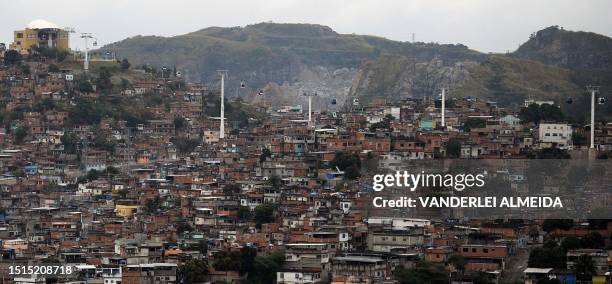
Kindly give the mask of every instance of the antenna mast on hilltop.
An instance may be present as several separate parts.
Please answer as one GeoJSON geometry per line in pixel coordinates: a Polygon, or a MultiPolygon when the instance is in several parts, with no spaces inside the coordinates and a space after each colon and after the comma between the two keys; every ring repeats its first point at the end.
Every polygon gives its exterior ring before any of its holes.
{"type": "Polygon", "coordinates": [[[595,122],[595,99],[596,95],[599,91],[599,86],[587,86],[587,90],[591,93],[591,119],[590,140],[590,148],[592,149],[594,148],[595,122]]]}
{"type": "Polygon", "coordinates": [[[224,106],[224,81],[226,76],[227,78],[227,74],[228,70],[217,70],[217,71],[221,76],[221,92],[220,117],[220,127],[219,138],[224,140],[225,136],[225,129],[224,125],[225,121],[224,106]]]}
{"type": "Polygon", "coordinates": [[[313,93],[308,93],[304,92],[303,95],[308,97],[308,127],[311,127],[312,125],[312,97],[314,96],[318,96],[317,92],[316,91],[313,93]]]}
{"type": "Polygon", "coordinates": [[[93,38],[92,34],[90,33],[81,33],[81,38],[84,38],[85,40],[85,54],[84,65],[84,69],[87,73],[89,66],[89,57],[88,52],[89,48],[88,43],[89,43],[89,39],[93,38]]]}

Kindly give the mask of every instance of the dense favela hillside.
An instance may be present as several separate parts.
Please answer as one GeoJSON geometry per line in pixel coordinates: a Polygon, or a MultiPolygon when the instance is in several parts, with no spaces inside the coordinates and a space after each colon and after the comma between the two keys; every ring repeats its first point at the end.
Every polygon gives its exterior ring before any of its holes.
{"type": "Polygon", "coordinates": [[[324,108],[332,98],[342,102],[348,97],[357,97],[366,102],[374,98],[393,98],[433,96],[444,86],[458,96],[470,96],[490,99],[504,105],[521,105],[526,98],[552,99],[560,102],[574,96],[576,102],[568,110],[585,108],[586,96],[582,96],[585,84],[606,84],[610,68],[612,39],[592,33],[567,31],[555,26],[534,33],[516,52],[508,54],[488,54],[480,53],[460,44],[415,43],[394,41],[379,37],[350,34],[340,34],[325,26],[306,24],[288,24],[262,23],[243,27],[225,28],[213,27],[174,37],[137,36],[106,46],[137,65],[172,66],[182,71],[187,80],[214,84],[218,81],[216,69],[230,69],[229,94],[243,96],[251,100],[261,100],[255,93],[261,89],[265,90],[269,102],[273,104],[301,103],[304,99],[300,94],[317,92],[320,96],[314,100],[317,107],[324,108]],[[243,81],[248,88],[238,88],[243,81]]]}
{"type": "MultiPolygon", "coordinates": [[[[612,173],[612,123],[573,123],[555,104],[532,104],[525,108],[512,107],[528,97],[558,100],[566,96],[581,96],[589,74],[602,74],[605,70],[562,65],[530,55],[549,49],[545,43],[522,54],[491,55],[469,50],[466,46],[395,42],[379,38],[338,34],[322,26],[263,24],[245,28],[205,30],[190,36],[192,49],[162,47],[133,50],[125,46],[142,41],[138,38],[116,44],[124,49],[116,58],[92,51],[87,70],[81,53],[43,45],[20,50],[0,48],[0,275],[9,282],[43,283],[40,275],[29,278],[18,272],[40,263],[53,269],[69,266],[73,273],[48,277],[49,283],[148,283],[159,280],[168,283],[512,283],[557,277],[588,283],[606,283],[612,244],[612,223],[609,196],[612,173]],[[298,107],[297,93],[318,91],[319,108],[332,97],[343,95],[353,107],[309,112],[298,107]],[[215,70],[229,68],[228,94],[222,105],[215,70]],[[431,98],[442,86],[450,89],[445,111],[431,98]],[[424,197],[422,205],[411,208],[407,196],[424,197]],[[399,186],[399,174],[417,188],[399,186]],[[490,208],[487,202],[498,197],[500,207],[490,208]],[[555,197],[564,208],[549,208],[555,197]],[[265,100],[263,104],[248,102],[254,98],[265,100]],[[202,58],[188,54],[200,49],[202,58]],[[390,176],[397,185],[387,187],[390,176]],[[262,87],[264,96],[253,95],[262,87]],[[354,104],[351,95],[361,100],[354,104]]],[[[150,46],[164,45],[185,46],[185,40],[148,38],[150,46]]],[[[577,98],[572,107],[578,109],[583,101],[577,98]]]]}

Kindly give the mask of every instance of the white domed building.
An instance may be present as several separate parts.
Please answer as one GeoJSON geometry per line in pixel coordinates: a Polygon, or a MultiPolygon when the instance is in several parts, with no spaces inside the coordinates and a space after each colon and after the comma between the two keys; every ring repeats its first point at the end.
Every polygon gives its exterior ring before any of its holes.
{"type": "Polygon", "coordinates": [[[9,45],[10,49],[21,50],[25,50],[29,49],[33,46],[63,49],[69,49],[69,32],[61,28],[57,25],[46,20],[39,19],[31,22],[27,25],[25,29],[14,31],[14,40],[12,44],[9,45]]]}

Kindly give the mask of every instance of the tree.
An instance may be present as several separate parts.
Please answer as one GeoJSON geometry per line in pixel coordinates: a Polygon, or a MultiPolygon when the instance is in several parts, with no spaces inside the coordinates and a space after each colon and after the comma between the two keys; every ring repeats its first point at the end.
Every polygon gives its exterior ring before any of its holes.
{"type": "Polygon", "coordinates": [[[54,64],[50,64],[48,68],[48,71],[54,73],[60,72],[60,70],[58,66],[54,64]]]}
{"type": "Polygon", "coordinates": [[[492,284],[497,283],[493,281],[493,275],[490,273],[489,273],[482,271],[477,271],[479,272],[475,272],[472,276],[472,279],[473,283],[480,284],[492,284]]]}
{"type": "Polygon", "coordinates": [[[360,175],[361,163],[361,159],[357,153],[345,152],[336,152],[334,159],[330,163],[331,168],[338,167],[340,170],[345,171],[345,178],[351,180],[357,179],[360,175]]]}
{"type": "Polygon", "coordinates": [[[559,246],[553,241],[547,243],[541,248],[536,248],[531,251],[529,256],[528,263],[528,267],[541,268],[566,268],[566,252],[563,248],[559,246]]]}
{"type": "Polygon", "coordinates": [[[525,108],[522,108],[519,114],[519,118],[525,123],[532,122],[537,124],[541,121],[548,121],[557,122],[565,120],[565,116],[559,107],[553,105],[547,104],[543,104],[539,105],[535,104],[532,104],[525,108]]]}
{"type": "Polygon", "coordinates": [[[15,130],[14,135],[14,139],[16,144],[21,144],[25,141],[24,140],[27,135],[27,129],[24,127],[19,127],[15,130]]]}
{"type": "Polygon", "coordinates": [[[173,122],[175,127],[175,130],[181,130],[187,125],[187,121],[182,117],[176,117],[173,122]]]}
{"type": "Polygon", "coordinates": [[[573,134],[572,132],[572,139],[573,145],[578,146],[586,145],[587,144],[587,140],[586,136],[582,133],[578,132],[574,132],[573,134]]]}
{"type": "Polygon", "coordinates": [[[257,255],[257,249],[253,247],[249,246],[243,246],[240,251],[240,261],[241,259],[240,271],[241,273],[245,273],[250,271],[253,269],[254,265],[254,261],[257,255]]]}
{"type": "Polygon", "coordinates": [[[89,93],[94,91],[91,82],[86,78],[82,78],[84,79],[77,79],[76,82],[76,88],[79,92],[84,93],[89,93]]]}
{"type": "Polygon", "coordinates": [[[465,257],[458,255],[452,255],[448,260],[449,263],[453,265],[456,269],[460,271],[464,271],[465,269],[465,265],[467,264],[467,260],[465,257]]]}
{"type": "Polygon", "coordinates": [[[14,50],[9,50],[4,53],[4,64],[8,66],[12,66],[21,64],[22,58],[18,51],[14,50]]]}
{"type": "Polygon", "coordinates": [[[176,230],[178,235],[182,235],[185,232],[189,232],[193,231],[193,227],[186,221],[184,220],[182,220],[178,222],[177,228],[176,230]]]}
{"type": "Polygon", "coordinates": [[[461,143],[459,140],[455,139],[451,139],[447,142],[446,149],[447,153],[447,157],[452,158],[459,158],[461,154],[461,143]]]}
{"type": "Polygon", "coordinates": [[[207,277],[208,273],[208,263],[204,260],[193,259],[188,261],[179,267],[178,275],[181,283],[185,283],[189,284],[196,283],[201,283],[205,281],[207,277]]]}
{"type": "Polygon", "coordinates": [[[582,248],[581,247],[581,240],[578,238],[571,236],[569,237],[567,237],[562,240],[561,245],[565,251],[582,248]]]}
{"type": "Polygon", "coordinates": [[[103,67],[100,70],[98,77],[96,80],[96,84],[99,89],[103,91],[107,91],[111,89],[113,85],[112,84],[111,79],[112,75],[109,68],[103,67]]]}
{"type": "Polygon", "coordinates": [[[131,65],[129,61],[125,58],[121,61],[120,66],[122,70],[127,70],[129,69],[131,65]]]}
{"type": "Polygon", "coordinates": [[[563,149],[555,148],[545,148],[540,150],[534,151],[528,154],[528,158],[533,159],[568,159],[571,157],[567,150],[563,149]]]}
{"type": "Polygon", "coordinates": [[[284,253],[280,252],[275,252],[267,256],[257,256],[254,261],[253,269],[248,275],[248,283],[257,284],[262,284],[275,283],[276,279],[276,273],[280,270],[285,259],[284,253]]]}
{"type": "Polygon", "coordinates": [[[128,88],[130,85],[131,84],[129,80],[124,78],[121,78],[121,88],[124,89],[128,88]]]}
{"type": "Polygon", "coordinates": [[[395,119],[392,115],[388,114],[383,118],[383,120],[373,124],[370,127],[370,131],[375,131],[378,129],[390,129],[391,125],[391,122],[395,119]]]}
{"type": "Polygon", "coordinates": [[[580,255],[576,260],[574,266],[574,270],[573,270],[578,279],[587,281],[592,279],[592,277],[595,273],[596,272],[594,263],[592,259],[589,255],[580,255]]]}
{"type": "Polygon", "coordinates": [[[250,210],[249,207],[245,206],[240,206],[238,210],[237,215],[238,219],[243,220],[248,220],[252,218],[252,215],[250,210]]]}
{"type": "Polygon", "coordinates": [[[274,211],[276,210],[276,206],[271,204],[262,204],[255,207],[254,212],[254,217],[256,221],[259,225],[266,223],[270,223],[274,221],[274,211]]]}
{"type": "Polygon", "coordinates": [[[157,213],[161,208],[161,199],[159,196],[155,196],[155,198],[146,200],[144,208],[147,213],[152,214],[157,213]]]}
{"type": "Polygon", "coordinates": [[[272,156],[272,152],[267,148],[262,148],[262,153],[260,155],[259,159],[260,163],[263,163],[268,158],[272,156]]]}
{"type": "Polygon", "coordinates": [[[171,141],[176,147],[179,153],[184,154],[193,152],[198,145],[200,144],[200,140],[198,139],[190,139],[182,137],[175,137],[170,139],[171,141]]]}
{"type": "Polygon", "coordinates": [[[446,273],[440,268],[424,261],[420,261],[416,263],[414,268],[407,269],[401,266],[396,267],[393,273],[393,278],[398,281],[402,284],[425,283],[432,284],[441,284],[448,283],[448,277],[446,273]]]}
{"type": "Polygon", "coordinates": [[[225,251],[220,251],[214,254],[213,266],[216,270],[223,271],[238,271],[240,268],[241,262],[239,253],[235,251],[227,251],[223,250],[225,251]]]}
{"type": "Polygon", "coordinates": [[[463,124],[463,129],[465,132],[469,132],[471,129],[476,128],[482,128],[486,127],[486,120],[479,118],[468,118],[463,124]]]}
{"type": "Polygon", "coordinates": [[[272,189],[277,190],[281,189],[283,181],[282,180],[279,176],[275,175],[271,175],[266,183],[272,187],[272,189]]]}
{"type": "Polygon", "coordinates": [[[224,186],[223,189],[224,194],[229,195],[240,193],[241,189],[241,188],[239,185],[235,184],[228,184],[224,186]]]}
{"type": "Polygon", "coordinates": [[[31,70],[29,65],[25,65],[25,64],[20,66],[21,70],[22,73],[27,76],[31,74],[31,70]]]}
{"type": "Polygon", "coordinates": [[[593,249],[604,248],[605,244],[605,241],[602,235],[597,232],[591,232],[583,237],[580,241],[581,245],[582,248],[593,249]]]}
{"type": "Polygon", "coordinates": [[[100,172],[94,169],[92,169],[87,173],[86,178],[88,181],[92,181],[97,180],[100,176],[100,172]]]}

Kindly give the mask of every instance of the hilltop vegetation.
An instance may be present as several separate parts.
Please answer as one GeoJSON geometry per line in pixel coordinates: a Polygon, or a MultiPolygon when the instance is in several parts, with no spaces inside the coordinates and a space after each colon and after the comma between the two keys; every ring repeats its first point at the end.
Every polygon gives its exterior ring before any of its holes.
{"type": "Polygon", "coordinates": [[[590,32],[574,31],[568,31],[558,26],[551,26],[535,33],[530,36],[529,40],[520,46],[512,55],[518,58],[527,59],[541,62],[547,64],[573,69],[604,70],[608,70],[612,69],[612,39],[608,37],[590,32]]]}
{"type": "Polygon", "coordinates": [[[281,84],[285,82],[293,82],[305,66],[358,67],[367,61],[375,59],[384,54],[398,54],[414,57],[420,60],[430,60],[435,57],[445,58],[450,61],[463,60],[480,60],[484,56],[461,45],[447,45],[399,42],[372,36],[338,34],[328,27],[319,25],[262,23],[243,27],[224,28],[213,27],[174,37],[136,36],[102,48],[112,49],[136,64],[145,64],[174,66],[183,71],[189,80],[206,82],[217,81],[216,69],[229,69],[232,76],[239,81],[229,82],[230,88],[244,81],[259,88],[270,82],[281,84]]]}
{"type": "Polygon", "coordinates": [[[572,74],[569,70],[536,62],[517,59],[506,56],[496,55],[476,66],[469,69],[470,77],[456,92],[457,96],[472,96],[492,100],[504,105],[520,104],[526,99],[531,97],[543,100],[556,100],[557,102],[561,99],[581,92],[583,88],[572,81],[572,74]]]}
{"type": "MultiPolygon", "coordinates": [[[[456,97],[469,96],[495,101],[504,106],[520,106],[526,98],[553,100],[562,106],[566,113],[585,113],[584,85],[597,84],[602,85],[602,95],[607,96],[612,86],[612,38],[592,33],[567,31],[555,26],[534,33],[517,51],[505,55],[480,53],[460,44],[412,43],[395,41],[373,36],[338,33],[322,25],[261,23],[244,27],[211,27],[187,34],[173,37],[138,36],[108,46],[137,65],[174,66],[185,74],[187,80],[207,83],[214,88],[218,81],[216,69],[230,69],[230,77],[226,85],[231,97],[241,82],[246,82],[247,90],[236,94],[252,99],[258,97],[250,95],[267,86],[278,86],[266,94],[271,104],[286,102],[300,103],[304,101],[297,94],[317,91],[316,86],[327,86],[318,94],[333,96],[343,103],[347,97],[355,96],[365,103],[375,98],[395,99],[436,95],[441,87],[450,88],[456,97]],[[352,82],[345,76],[335,76],[341,68],[349,68],[341,74],[353,74],[352,82]],[[573,106],[561,104],[569,97],[575,98],[573,106]],[[311,74],[324,74],[317,77],[311,74]]],[[[610,107],[603,105],[602,109],[606,114],[612,112],[610,107]]],[[[575,120],[584,120],[583,115],[574,115],[575,120]]]]}

